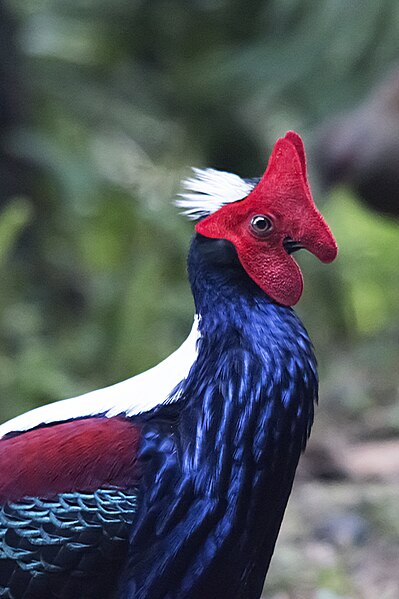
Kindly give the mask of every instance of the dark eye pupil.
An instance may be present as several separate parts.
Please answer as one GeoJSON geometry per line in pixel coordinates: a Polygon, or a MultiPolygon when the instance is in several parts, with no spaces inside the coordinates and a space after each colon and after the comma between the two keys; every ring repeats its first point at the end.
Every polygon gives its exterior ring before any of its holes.
{"type": "Polygon", "coordinates": [[[268,227],[268,223],[266,219],[263,217],[257,217],[254,221],[254,223],[253,223],[256,228],[263,231],[264,230],[268,227]]]}
{"type": "Polygon", "coordinates": [[[257,215],[252,218],[251,223],[252,228],[255,233],[262,234],[269,232],[272,228],[272,224],[271,220],[267,217],[263,215],[257,215]]]}

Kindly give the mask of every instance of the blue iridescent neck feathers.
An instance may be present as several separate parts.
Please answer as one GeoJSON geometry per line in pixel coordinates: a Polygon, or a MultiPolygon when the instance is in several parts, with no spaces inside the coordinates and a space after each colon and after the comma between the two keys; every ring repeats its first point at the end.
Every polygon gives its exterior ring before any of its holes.
{"type": "Polygon", "coordinates": [[[120,597],[140,599],[194,599],[232,597],[236,599],[259,599],[291,487],[298,460],[309,435],[317,393],[316,363],[307,333],[292,309],[276,304],[248,278],[239,263],[233,246],[224,240],[210,240],[197,235],[192,244],[189,260],[189,274],[198,314],[201,335],[198,341],[198,356],[188,376],[177,390],[179,397],[175,403],[155,409],[143,422],[145,440],[140,453],[146,463],[148,482],[138,499],[138,518],[130,539],[130,555],[120,597]]]}

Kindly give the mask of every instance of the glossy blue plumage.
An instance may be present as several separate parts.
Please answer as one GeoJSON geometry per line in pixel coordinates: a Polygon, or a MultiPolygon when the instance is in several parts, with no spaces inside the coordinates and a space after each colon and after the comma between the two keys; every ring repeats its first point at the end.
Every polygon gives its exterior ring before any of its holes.
{"type": "Polygon", "coordinates": [[[138,516],[131,533],[129,559],[121,581],[120,596],[124,599],[255,599],[259,598],[292,484],[297,462],[309,435],[317,393],[316,363],[307,333],[292,309],[275,304],[249,279],[238,262],[233,246],[222,240],[209,240],[197,235],[192,245],[189,261],[189,273],[197,310],[201,318],[198,357],[187,379],[181,383],[178,402],[160,408],[142,418],[145,435],[140,454],[146,465],[145,476],[138,499],[138,516]]]}
{"type": "Polygon", "coordinates": [[[109,488],[90,492],[82,489],[45,498],[37,497],[5,502],[0,508],[0,596],[10,599],[68,598],[95,599],[259,599],[291,487],[298,460],[309,435],[317,393],[316,363],[308,336],[293,310],[276,304],[255,285],[240,265],[234,247],[227,241],[208,239],[196,234],[189,255],[189,273],[201,334],[198,343],[198,355],[188,375],[174,391],[176,400],[127,419],[139,436],[132,453],[135,471],[134,486],[124,489],[109,488]]]}

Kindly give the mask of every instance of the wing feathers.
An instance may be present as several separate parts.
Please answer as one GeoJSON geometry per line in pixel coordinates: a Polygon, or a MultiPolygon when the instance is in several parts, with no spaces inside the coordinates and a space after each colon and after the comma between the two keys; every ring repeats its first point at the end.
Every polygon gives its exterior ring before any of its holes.
{"type": "Polygon", "coordinates": [[[136,458],[140,436],[140,428],[126,419],[116,417],[107,419],[99,417],[77,420],[34,429],[18,435],[0,440],[0,502],[20,500],[24,497],[50,497],[60,493],[77,491],[88,492],[103,488],[131,488],[137,480],[138,476],[136,458]]]}

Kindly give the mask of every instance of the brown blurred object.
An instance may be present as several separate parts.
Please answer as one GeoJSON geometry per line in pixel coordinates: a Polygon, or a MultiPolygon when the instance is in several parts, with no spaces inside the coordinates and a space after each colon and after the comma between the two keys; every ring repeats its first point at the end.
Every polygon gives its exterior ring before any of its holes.
{"type": "Polygon", "coordinates": [[[307,451],[302,459],[298,474],[299,480],[307,481],[316,479],[326,481],[353,481],[357,482],[366,481],[377,481],[399,482],[399,439],[370,440],[348,444],[344,437],[337,437],[333,440],[321,440],[311,441],[307,451]]]}
{"type": "Polygon", "coordinates": [[[340,183],[348,183],[371,208],[385,214],[399,217],[399,65],[393,70],[380,84],[376,86],[361,104],[353,110],[338,116],[321,126],[317,133],[313,157],[321,174],[322,183],[328,188],[340,183]]]}
{"type": "Polygon", "coordinates": [[[370,441],[353,445],[348,448],[346,463],[346,470],[353,480],[370,480],[381,481],[386,480],[399,482],[399,440],[395,439],[388,440],[370,441]]]}

